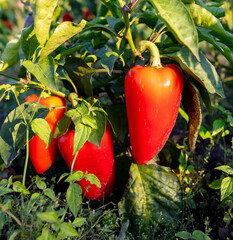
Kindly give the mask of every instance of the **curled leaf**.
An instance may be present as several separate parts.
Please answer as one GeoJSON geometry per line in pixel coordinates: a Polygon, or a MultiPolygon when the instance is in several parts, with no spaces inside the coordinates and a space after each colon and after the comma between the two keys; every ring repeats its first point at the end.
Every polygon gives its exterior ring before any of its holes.
{"type": "Polygon", "coordinates": [[[184,102],[185,100],[185,105],[187,109],[189,117],[188,130],[188,137],[186,141],[187,146],[186,147],[188,152],[192,152],[195,148],[196,142],[198,136],[198,132],[200,128],[201,124],[202,117],[199,99],[197,94],[190,82],[186,81],[185,80],[184,86],[183,97],[184,102]]]}

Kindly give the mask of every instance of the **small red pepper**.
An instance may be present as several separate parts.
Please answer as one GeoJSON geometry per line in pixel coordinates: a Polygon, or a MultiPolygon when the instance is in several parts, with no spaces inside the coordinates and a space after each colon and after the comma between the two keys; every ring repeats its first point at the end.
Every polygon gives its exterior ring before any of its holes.
{"type": "MultiPolygon", "coordinates": [[[[93,144],[87,141],[84,145],[79,151],[76,159],[74,164],[73,171],[78,171],[79,170],[89,174],[93,174],[99,179],[101,184],[101,188],[99,188],[95,185],[90,185],[90,182],[84,179],[84,178],[78,182],[82,188],[83,193],[86,198],[89,199],[95,200],[108,198],[110,194],[113,190],[115,181],[115,167],[114,163],[113,142],[112,134],[110,125],[107,123],[106,129],[102,139],[101,146],[100,148],[93,144]]],[[[75,156],[73,153],[74,136],[75,132],[72,128],[66,134],[62,136],[58,139],[58,143],[59,149],[68,167],[71,168],[72,163],[75,156]]]]}
{"type": "MultiPolygon", "coordinates": [[[[52,138],[51,144],[46,149],[46,145],[44,141],[40,139],[38,135],[34,135],[32,139],[29,142],[29,151],[30,159],[37,173],[40,174],[44,173],[45,171],[49,169],[57,157],[59,152],[56,138],[52,138]]],[[[48,123],[50,127],[52,134],[54,133],[57,124],[59,120],[63,117],[66,110],[66,108],[55,108],[50,110],[45,119],[48,123]]],[[[66,106],[66,102],[64,98],[57,96],[49,96],[51,97],[44,98],[40,98],[39,103],[45,107],[64,107],[66,106]]],[[[24,102],[38,102],[38,95],[34,94],[26,98],[24,102]]]]}

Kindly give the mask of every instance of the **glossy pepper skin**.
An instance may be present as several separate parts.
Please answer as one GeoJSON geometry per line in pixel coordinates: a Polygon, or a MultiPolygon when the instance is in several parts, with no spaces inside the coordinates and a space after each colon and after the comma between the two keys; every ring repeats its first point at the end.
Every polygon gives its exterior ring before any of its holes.
{"type": "Polygon", "coordinates": [[[158,154],[165,144],[174,126],[177,117],[182,95],[184,81],[183,78],[183,74],[180,68],[174,64],[169,64],[161,68],[145,67],[138,65],[133,67],[127,74],[125,80],[125,96],[130,139],[133,155],[136,162],[140,164],[145,164],[158,154]]]}
{"type": "MultiPolygon", "coordinates": [[[[86,198],[93,200],[104,199],[108,198],[110,194],[113,190],[115,181],[115,167],[114,163],[113,142],[112,134],[110,125],[107,123],[105,132],[103,136],[100,148],[93,144],[87,141],[84,145],[79,151],[73,168],[74,172],[79,170],[85,172],[93,174],[99,178],[101,184],[101,188],[99,188],[95,185],[90,185],[90,182],[84,179],[78,182],[82,188],[83,193],[86,198]],[[87,186],[88,190],[86,191],[87,186]]],[[[73,155],[74,130],[69,130],[67,133],[59,138],[58,143],[59,149],[68,167],[71,168],[72,162],[75,155],[73,155]]]]}
{"type": "MultiPolygon", "coordinates": [[[[57,141],[59,141],[55,138],[52,138],[51,144],[46,149],[46,145],[44,141],[40,139],[38,135],[34,135],[32,139],[29,142],[29,151],[30,159],[37,173],[40,174],[44,173],[45,171],[49,169],[57,157],[59,152],[58,147],[57,141]]],[[[48,123],[50,127],[52,134],[54,133],[57,124],[59,120],[63,117],[66,110],[66,108],[55,108],[50,110],[45,119],[48,123]]],[[[66,102],[64,98],[57,96],[51,96],[49,97],[40,99],[39,103],[45,107],[64,107],[66,106],[66,102]]],[[[34,94],[26,98],[24,102],[38,102],[38,95],[34,94]]]]}

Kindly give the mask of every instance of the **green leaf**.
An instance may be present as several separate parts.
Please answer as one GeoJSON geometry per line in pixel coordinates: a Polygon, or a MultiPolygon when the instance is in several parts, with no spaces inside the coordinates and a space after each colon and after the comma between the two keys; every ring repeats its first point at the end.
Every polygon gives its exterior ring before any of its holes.
{"type": "Polygon", "coordinates": [[[66,182],[74,182],[79,181],[84,177],[84,173],[81,171],[76,171],[74,172],[72,173],[74,174],[69,175],[65,181],[66,182]]]}
{"type": "Polygon", "coordinates": [[[119,55],[115,52],[108,52],[104,54],[101,58],[101,66],[105,68],[110,76],[111,76],[114,65],[116,61],[119,57],[119,55]]]}
{"type": "Polygon", "coordinates": [[[21,38],[20,40],[21,48],[23,52],[25,59],[29,60],[33,55],[39,45],[39,43],[36,37],[34,29],[34,25],[33,23],[30,27],[23,29],[21,38]]]}
{"type": "Polygon", "coordinates": [[[69,39],[80,32],[81,31],[82,31],[86,24],[86,20],[82,20],[79,25],[72,22],[68,21],[63,22],[57,26],[55,30],[51,36],[48,40],[45,46],[42,50],[40,54],[40,59],[41,59],[47,56],[57,48],[69,39]]]}
{"type": "Polygon", "coordinates": [[[13,189],[15,192],[19,192],[25,194],[26,195],[31,193],[29,191],[21,182],[17,181],[13,183],[13,189]]]}
{"type": "Polygon", "coordinates": [[[77,153],[82,147],[88,139],[91,132],[91,128],[90,127],[80,123],[81,124],[76,125],[75,128],[74,144],[74,148],[73,155],[77,153]]]}
{"type": "Polygon", "coordinates": [[[68,188],[66,194],[66,198],[68,206],[70,210],[76,218],[81,202],[82,204],[82,189],[80,185],[76,183],[72,183],[68,188]]]}
{"type": "Polygon", "coordinates": [[[199,230],[195,230],[192,235],[192,239],[197,240],[201,240],[199,239],[204,240],[210,240],[212,239],[207,236],[209,235],[207,235],[201,231],[199,230]]]}
{"type": "Polygon", "coordinates": [[[51,143],[52,139],[52,135],[51,130],[48,123],[45,119],[39,118],[37,118],[32,121],[31,125],[33,132],[39,136],[45,143],[46,145],[46,149],[51,143]]]}
{"type": "Polygon", "coordinates": [[[0,196],[10,193],[15,192],[11,189],[7,188],[0,188],[0,196]]]}
{"type": "Polygon", "coordinates": [[[75,219],[72,223],[73,226],[76,227],[80,227],[86,222],[86,218],[79,217],[75,218],[75,219]]]}
{"type": "Polygon", "coordinates": [[[217,190],[221,188],[222,179],[218,179],[214,181],[208,185],[210,188],[217,190]]]}
{"type": "Polygon", "coordinates": [[[39,179],[36,180],[36,184],[39,189],[44,190],[47,186],[45,182],[46,181],[44,181],[39,178],[39,179]]]}
{"type": "Polygon", "coordinates": [[[215,38],[211,35],[209,30],[204,29],[200,28],[198,28],[198,32],[201,38],[206,41],[210,43],[223,54],[230,63],[231,64],[233,65],[233,53],[231,48],[230,48],[226,45],[220,42],[215,40],[215,38]]]}
{"type": "Polygon", "coordinates": [[[122,199],[118,206],[120,217],[123,222],[130,221],[129,230],[135,238],[143,235],[148,240],[151,236],[151,229],[153,229],[153,238],[159,239],[158,234],[167,229],[176,231],[182,218],[183,204],[182,198],[183,200],[182,190],[177,176],[166,169],[166,168],[154,165],[139,165],[132,163],[130,170],[130,179],[122,199]]]}
{"type": "Polygon", "coordinates": [[[69,127],[71,123],[71,118],[66,116],[65,114],[58,122],[55,129],[53,136],[54,138],[58,138],[63,135],[67,132],[69,127]]]}
{"type": "Polygon", "coordinates": [[[209,29],[213,31],[212,34],[216,33],[215,35],[221,39],[223,39],[224,43],[230,46],[233,46],[233,34],[225,30],[220,21],[210,12],[206,9],[196,4],[187,4],[186,6],[192,16],[192,17],[194,21],[197,26],[209,29]]]}
{"type": "Polygon", "coordinates": [[[158,17],[165,23],[167,27],[173,34],[179,42],[187,47],[194,55],[198,60],[199,58],[198,47],[198,36],[197,31],[191,16],[185,5],[180,1],[166,0],[149,0],[158,13],[158,17]]]}
{"type": "Polygon", "coordinates": [[[233,178],[231,177],[226,177],[222,180],[221,187],[221,201],[222,201],[226,198],[232,194],[233,190],[233,178]]]}
{"type": "Polygon", "coordinates": [[[76,107],[76,109],[72,109],[66,112],[65,115],[70,118],[71,118],[74,124],[75,125],[79,125],[77,124],[81,123],[82,118],[82,114],[78,110],[76,107]]]}
{"type": "Polygon", "coordinates": [[[108,106],[106,110],[107,113],[115,134],[117,138],[118,138],[120,142],[124,142],[126,134],[128,133],[128,124],[127,119],[126,108],[125,104],[113,104],[109,106],[108,106]]]}
{"type": "Polygon", "coordinates": [[[51,224],[60,224],[60,221],[57,216],[54,212],[43,212],[41,213],[37,213],[37,217],[41,219],[41,220],[51,224]]]}
{"type": "Polygon", "coordinates": [[[212,136],[211,133],[209,132],[211,131],[209,131],[205,128],[202,126],[200,126],[199,133],[200,137],[205,140],[206,139],[210,138],[211,140],[212,136]]]}
{"type": "Polygon", "coordinates": [[[57,88],[55,80],[55,68],[54,61],[52,57],[47,57],[49,58],[44,58],[44,59],[37,63],[33,63],[32,61],[28,60],[26,60],[23,64],[24,67],[32,74],[33,74],[38,81],[47,87],[48,87],[54,90],[57,90],[57,88]]]}
{"type": "Polygon", "coordinates": [[[4,84],[0,85],[0,102],[6,94],[8,89],[12,87],[10,84],[4,84]]]}
{"type": "Polygon", "coordinates": [[[97,123],[95,118],[90,116],[89,114],[86,114],[82,116],[82,123],[94,129],[97,129],[97,123]]]}
{"type": "Polygon", "coordinates": [[[219,133],[224,130],[225,122],[225,120],[221,119],[216,119],[218,120],[214,120],[213,125],[213,129],[212,136],[214,136],[218,134],[219,133]]]}
{"type": "Polygon", "coordinates": [[[176,232],[175,236],[183,239],[190,239],[191,238],[191,234],[189,232],[183,231],[181,231],[177,233],[176,232]]]}
{"type": "Polygon", "coordinates": [[[51,199],[51,200],[56,201],[57,200],[57,196],[56,198],[54,191],[50,188],[45,188],[47,189],[43,189],[45,190],[43,191],[45,195],[51,199]]]}
{"type": "Polygon", "coordinates": [[[2,71],[9,67],[13,66],[15,64],[19,61],[19,56],[20,40],[21,34],[19,33],[16,35],[15,35],[13,39],[9,41],[4,49],[4,50],[1,55],[1,59],[3,62],[4,63],[0,64],[0,71],[2,71]]]}
{"type": "Polygon", "coordinates": [[[101,188],[101,184],[98,178],[93,174],[87,174],[84,176],[86,180],[90,182],[90,184],[94,184],[99,188],[101,188]]]}
{"type": "Polygon", "coordinates": [[[64,178],[70,175],[70,173],[63,173],[60,177],[58,181],[58,183],[64,178]]]}
{"type": "Polygon", "coordinates": [[[230,175],[233,175],[233,168],[229,167],[231,166],[226,165],[222,165],[222,166],[217,167],[214,169],[220,170],[230,175]]]}
{"type": "Polygon", "coordinates": [[[200,58],[200,62],[198,62],[194,56],[190,53],[187,48],[183,48],[179,51],[171,54],[166,55],[170,57],[179,63],[182,69],[184,70],[189,74],[195,79],[199,81],[211,94],[216,94],[223,97],[224,96],[224,92],[221,79],[220,78],[215,68],[203,54],[199,54],[200,58]]]}
{"type": "Polygon", "coordinates": [[[96,129],[92,129],[91,133],[89,136],[88,141],[93,144],[99,147],[101,146],[101,141],[105,131],[106,127],[106,114],[107,114],[100,105],[101,104],[97,101],[92,108],[92,113],[93,117],[96,121],[97,127],[96,129]]]}
{"type": "Polygon", "coordinates": [[[66,58],[65,62],[64,67],[68,74],[71,79],[78,88],[78,89],[85,97],[89,97],[93,96],[93,92],[91,79],[94,72],[94,70],[86,64],[86,62],[80,58],[70,57],[68,58],[66,58]]]}
{"type": "Polygon", "coordinates": [[[56,238],[50,230],[46,228],[44,228],[41,235],[35,240],[56,240],[56,238]]]}
{"type": "MultiPolygon", "coordinates": [[[[0,153],[2,158],[7,165],[18,156],[20,149],[24,147],[26,143],[26,126],[24,123],[24,119],[21,113],[24,113],[25,120],[28,122],[30,121],[33,115],[36,108],[36,103],[24,103],[10,112],[6,118],[0,130],[0,153]]],[[[34,116],[36,118],[45,118],[49,111],[49,109],[44,107],[40,104],[38,104],[36,112],[34,116]]],[[[33,136],[31,131],[30,133],[30,138],[33,136]]]]}
{"type": "Polygon", "coordinates": [[[40,44],[43,46],[48,39],[49,37],[50,28],[53,16],[53,14],[58,2],[58,0],[38,0],[36,1],[35,16],[35,30],[36,36],[40,44]]]}
{"type": "Polygon", "coordinates": [[[64,235],[68,237],[73,237],[78,236],[78,232],[74,229],[70,223],[65,222],[61,224],[61,230],[64,235]]]}

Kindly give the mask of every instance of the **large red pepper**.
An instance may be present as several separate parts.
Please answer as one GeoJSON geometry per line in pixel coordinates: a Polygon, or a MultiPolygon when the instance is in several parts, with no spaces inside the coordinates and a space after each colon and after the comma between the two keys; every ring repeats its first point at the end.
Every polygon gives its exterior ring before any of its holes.
{"type": "MultiPolygon", "coordinates": [[[[32,139],[29,142],[29,149],[30,159],[37,173],[39,174],[43,173],[50,168],[50,167],[53,163],[57,157],[59,152],[56,138],[52,138],[51,144],[46,149],[46,145],[44,141],[40,139],[38,135],[34,135],[32,139]]],[[[59,120],[63,117],[66,110],[66,108],[55,108],[50,110],[45,119],[48,123],[50,127],[52,134],[54,133],[57,124],[59,120]]],[[[40,98],[39,103],[45,107],[64,107],[66,106],[66,102],[64,98],[57,96],[49,96],[51,97],[44,98],[40,98]]],[[[34,94],[26,98],[24,102],[38,102],[38,95],[34,94]]]]}
{"type": "Polygon", "coordinates": [[[170,64],[161,68],[137,66],[133,67],[127,74],[125,80],[125,95],[130,138],[134,159],[140,164],[145,164],[158,154],[165,144],[174,126],[178,114],[183,88],[183,74],[180,68],[174,64],[170,64]]]}
{"type": "MultiPolygon", "coordinates": [[[[96,200],[105,198],[104,199],[108,198],[114,187],[115,177],[114,152],[113,154],[113,141],[111,129],[110,125],[107,123],[106,129],[102,139],[101,146],[100,148],[93,144],[87,141],[84,145],[79,151],[76,159],[74,164],[73,171],[78,171],[79,170],[89,174],[93,174],[99,179],[101,184],[101,188],[99,188],[95,185],[90,185],[90,182],[84,179],[78,182],[82,188],[84,196],[88,199],[96,200]]],[[[67,133],[59,138],[58,143],[59,149],[65,161],[70,169],[75,155],[73,155],[74,134],[75,134],[74,130],[69,130],[67,133]]]]}

